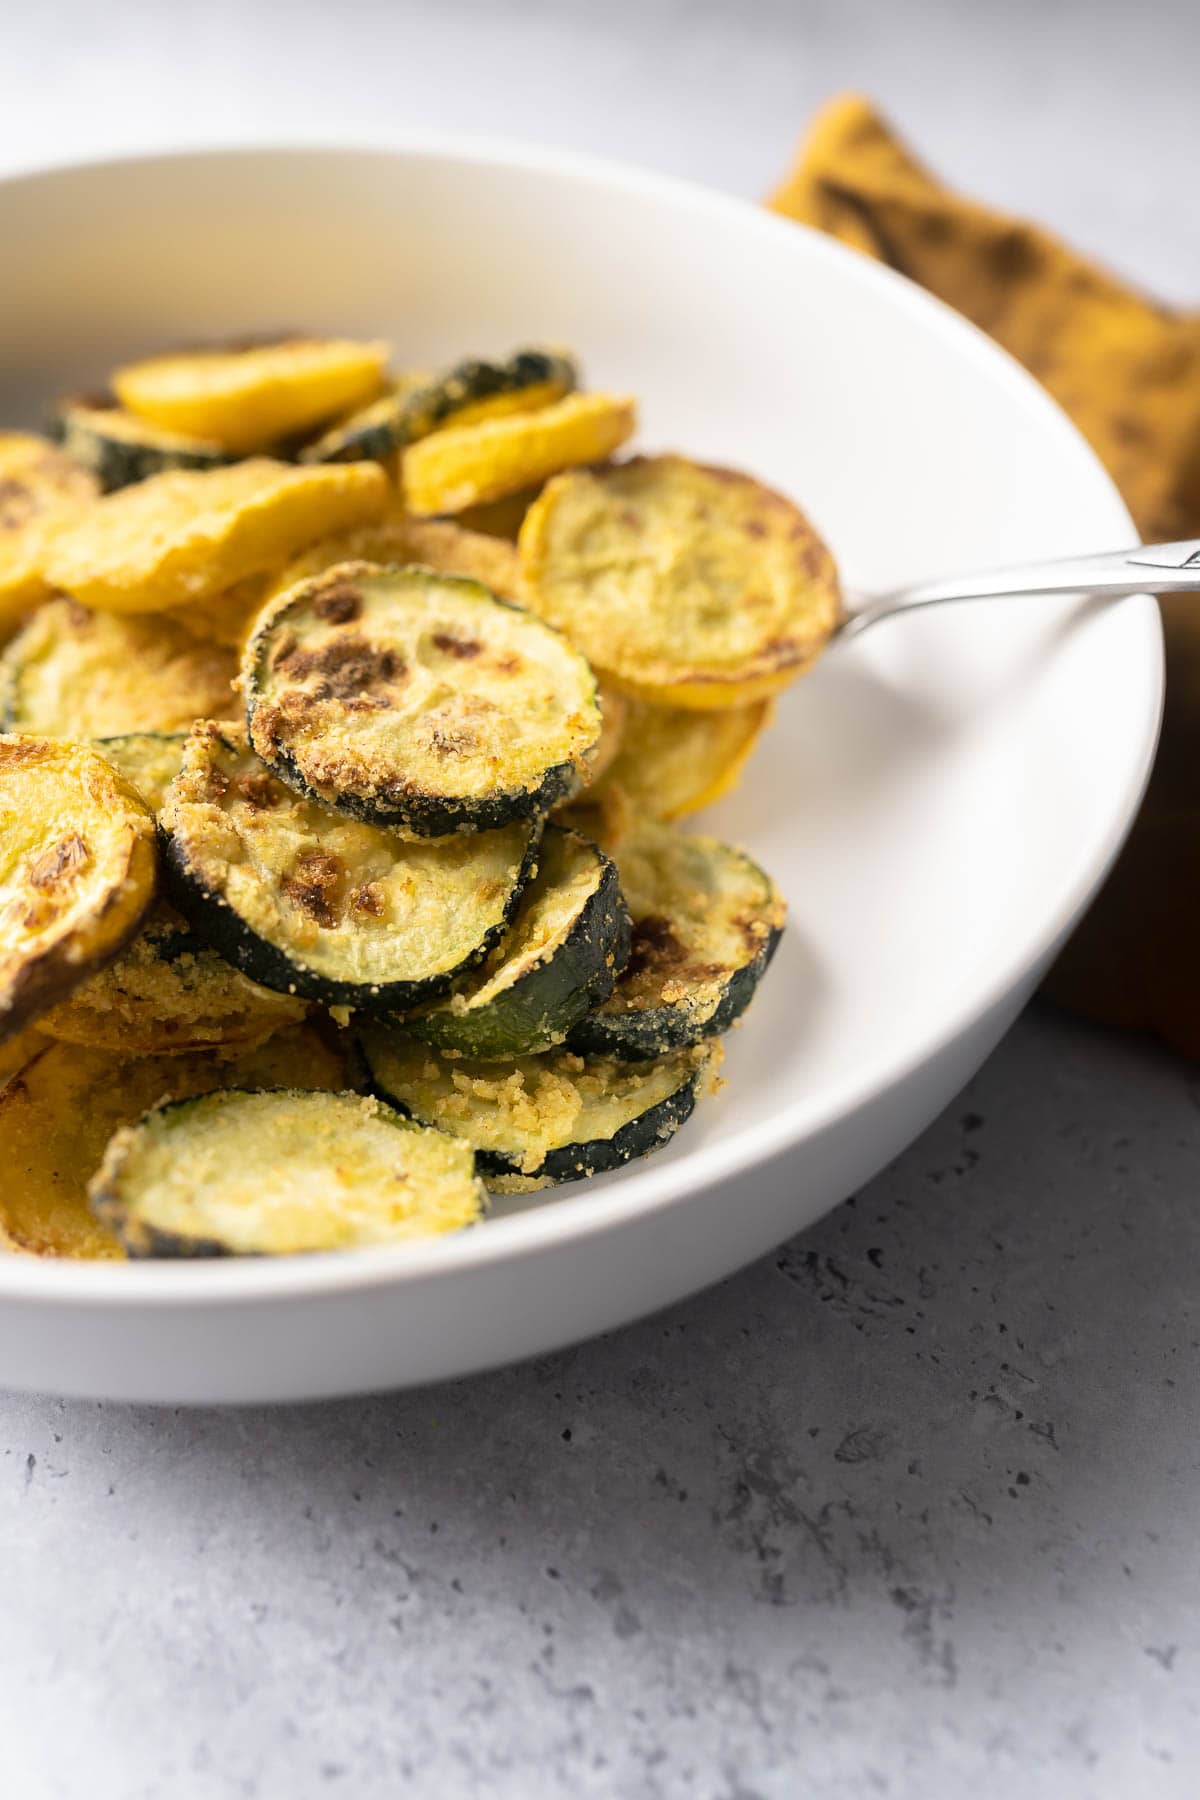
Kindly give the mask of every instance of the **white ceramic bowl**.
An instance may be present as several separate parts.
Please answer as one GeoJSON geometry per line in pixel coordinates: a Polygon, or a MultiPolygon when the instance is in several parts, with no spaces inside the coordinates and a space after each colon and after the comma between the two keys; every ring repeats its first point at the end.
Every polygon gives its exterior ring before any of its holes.
{"type": "MultiPolygon", "coordinates": [[[[1008,1025],[1115,854],[1140,795],[1154,746],[1161,699],[1161,639],[1152,601],[1129,602],[994,602],[894,623],[833,654],[788,696],[743,788],[704,822],[750,846],[787,888],[792,922],[759,1001],[729,1044],[726,1087],[661,1154],[611,1177],[556,1190],[467,1234],[413,1248],[273,1261],[88,1266],[0,1259],[0,1384],[172,1402],[284,1400],[429,1381],[531,1354],[625,1322],[722,1276],[820,1215],[897,1153],[956,1092],[1008,1025]]],[[[576,345],[591,381],[644,397],[642,442],[745,466],[799,499],[830,538],[850,584],[889,585],[909,576],[1132,542],[1130,519],[1095,457],[1038,386],[982,336],[897,276],[763,211],[656,177],[550,152],[428,140],[396,151],[277,151],[184,155],[75,167],[0,183],[0,241],[9,247],[0,289],[0,420],[35,423],[49,395],[98,380],[118,357],[164,343],[281,326],[391,335],[403,359],[417,364],[538,339],[576,345]]]]}

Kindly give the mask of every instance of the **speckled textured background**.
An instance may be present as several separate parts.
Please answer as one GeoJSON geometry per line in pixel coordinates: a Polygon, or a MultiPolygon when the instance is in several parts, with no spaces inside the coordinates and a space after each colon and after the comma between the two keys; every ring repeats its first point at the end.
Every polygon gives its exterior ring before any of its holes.
{"type": "MultiPolygon", "coordinates": [[[[34,1399],[0,1400],[0,1791],[16,1800],[306,1800],[306,1796],[687,1797],[716,1800],[1194,1795],[1200,1785],[1200,1420],[1200,1072],[1034,1010],[950,1111],[898,1164],[816,1229],[715,1291],[619,1335],[519,1368],[432,1392],[270,1412],[166,1412],[34,1399]]],[[[1200,246],[1194,203],[1196,14],[1190,6],[876,4],[484,4],[293,6],[165,8],[113,0],[6,16],[0,67],[0,165],[146,143],[466,124],[607,150],[753,194],[773,180],[807,109],[849,80],[873,90],[963,185],[1046,216],[1175,299],[1195,298],[1200,246]]]]}

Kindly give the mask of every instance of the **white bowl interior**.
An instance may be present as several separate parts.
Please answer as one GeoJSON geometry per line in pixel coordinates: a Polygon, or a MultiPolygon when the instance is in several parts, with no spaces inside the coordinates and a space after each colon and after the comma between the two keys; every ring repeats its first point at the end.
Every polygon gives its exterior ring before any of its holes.
{"type": "MultiPolygon", "coordinates": [[[[56,392],[95,384],[118,357],[161,344],[276,326],[391,335],[400,360],[419,363],[541,340],[576,346],[591,384],[635,392],[643,401],[642,447],[673,447],[748,468],[798,499],[829,537],[850,586],[1130,541],[1129,518],[1088,449],[1032,382],[975,333],[905,284],[810,234],[675,184],[537,155],[459,151],[249,153],[102,165],[0,185],[0,241],[19,246],[0,285],[0,419],[33,423],[56,392]]],[[[461,1239],[375,1266],[410,1282],[503,1254],[612,1227],[740,1173],[746,1255],[764,1246],[754,1228],[751,1168],[770,1154],[794,1146],[792,1226],[840,1198],[836,1175],[807,1182],[802,1141],[841,1118],[852,1136],[871,1106],[1029,980],[1097,880],[1133,810],[1152,748],[1161,682],[1157,613],[1145,599],[1114,605],[1043,601],[982,604],[891,624],[833,654],[788,696],[739,793],[698,823],[747,843],[784,883],[792,924],[757,1005],[729,1044],[728,1085],[662,1156],[582,1189],[537,1196],[538,1219],[500,1219],[461,1239]]],[[[314,1258],[304,1269],[0,1269],[0,1292],[97,1292],[97,1282],[198,1297],[207,1283],[244,1293],[354,1283],[364,1263],[314,1258]]]]}

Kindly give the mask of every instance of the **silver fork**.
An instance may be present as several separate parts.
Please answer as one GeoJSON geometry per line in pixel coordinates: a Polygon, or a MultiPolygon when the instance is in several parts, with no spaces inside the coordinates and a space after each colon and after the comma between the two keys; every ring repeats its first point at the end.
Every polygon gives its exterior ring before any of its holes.
{"type": "Polygon", "coordinates": [[[835,634],[835,640],[857,636],[882,620],[923,607],[967,600],[1037,595],[1078,594],[1121,596],[1147,592],[1159,594],[1182,591],[1200,591],[1200,539],[1166,544],[1136,546],[1131,549],[1021,565],[997,571],[938,579],[908,586],[882,594],[863,596],[849,606],[835,634]]]}

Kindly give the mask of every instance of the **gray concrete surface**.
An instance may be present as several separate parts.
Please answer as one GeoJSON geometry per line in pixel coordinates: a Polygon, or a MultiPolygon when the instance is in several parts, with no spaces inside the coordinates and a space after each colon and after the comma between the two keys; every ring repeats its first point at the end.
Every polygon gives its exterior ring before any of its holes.
{"type": "MultiPolygon", "coordinates": [[[[0,1398],[0,1792],[17,1800],[306,1800],[306,1796],[642,1796],[706,1800],[1190,1796],[1200,1788],[1198,1072],[1034,1010],[950,1111],[897,1165],[818,1228],[717,1290],[621,1334],[530,1365],[427,1393],[268,1413],[176,1413],[0,1398]]],[[[961,184],[1048,218],[1174,299],[1195,299],[1200,251],[1194,201],[1196,15],[1191,4],[888,4],[540,3],[151,6],[10,8],[0,42],[0,167],[152,142],[386,134],[399,126],[464,124],[612,152],[753,194],[774,179],[810,106],[846,82],[872,90],[961,184]]]]}

